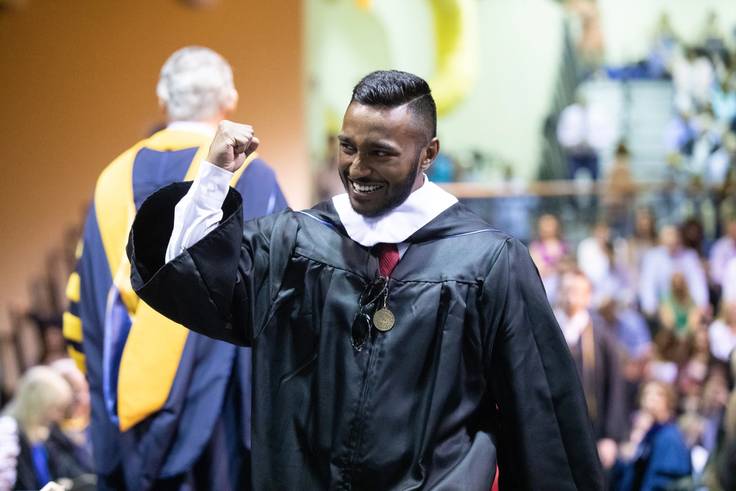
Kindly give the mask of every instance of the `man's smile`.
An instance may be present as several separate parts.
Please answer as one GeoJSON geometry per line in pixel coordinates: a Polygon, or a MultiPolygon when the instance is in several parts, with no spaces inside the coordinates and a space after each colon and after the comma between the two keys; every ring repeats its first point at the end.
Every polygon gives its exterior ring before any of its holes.
{"type": "Polygon", "coordinates": [[[385,184],[369,183],[359,183],[355,181],[349,179],[350,184],[353,191],[358,194],[365,195],[373,193],[385,187],[385,184]]]}

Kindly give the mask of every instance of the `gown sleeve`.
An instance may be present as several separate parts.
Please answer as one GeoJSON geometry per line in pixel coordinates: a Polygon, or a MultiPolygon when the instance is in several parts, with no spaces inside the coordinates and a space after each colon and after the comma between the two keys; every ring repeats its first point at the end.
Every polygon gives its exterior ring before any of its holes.
{"type": "Polygon", "coordinates": [[[131,265],[131,283],[138,296],[163,315],[190,329],[207,336],[240,345],[250,345],[254,334],[267,316],[273,295],[277,289],[276,282],[286,268],[286,260],[278,261],[271,254],[271,238],[276,223],[281,237],[278,257],[288,259],[295,235],[295,229],[286,212],[251,221],[243,228],[242,198],[236,190],[230,189],[222,206],[223,218],[217,227],[193,245],[168,262],[164,259],[173,226],[174,207],[187,192],[191,183],[174,183],[154,193],[143,204],[137,214],[130,233],[127,250],[131,265]]]}
{"type": "Polygon", "coordinates": [[[603,490],[602,475],[579,377],[561,331],[550,307],[540,278],[527,250],[519,241],[508,238],[484,283],[484,301],[492,328],[486,341],[490,359],[486,362],[487,378],[492,399],[496,407],[495,419],[497,428],[500,489],[603,490]]]}

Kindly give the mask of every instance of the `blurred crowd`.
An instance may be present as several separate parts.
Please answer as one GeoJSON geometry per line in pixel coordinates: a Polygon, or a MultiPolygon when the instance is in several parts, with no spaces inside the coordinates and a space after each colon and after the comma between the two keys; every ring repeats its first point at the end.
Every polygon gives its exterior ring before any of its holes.
{"type": "MultiPolygon", "coordinates": [[[[577,363],[599,445],[600,458],[614,483],[627,479],[625,462],[635,458],[649,432],[672,426],[668,454],[662,457],[674,477],[694,479],[690,483],[714,478],[718,450],[735,452],[736,417],[733,354],[736,347],[736,215],[730,215],[723,221],[724,234],[711,244],[704,244],[697,219],[658,227],[651,209],[640,208],[635,211],[635,227],[632,235],[615,235],[603,220],[575,247],[564,239],[558,219],[552,215],[541,215],[538,224],[538,237],[530,245],[530,252],[538,267],[560,326],[577,363]],[[656,389],[664,417],[657,417],[646,394],[656,389]],[[710,460],[712,474],[706,473],[706,463],[710,460]],[[674,455],[673,448],[680,448],[681,456],[674,455]]],[[[624,486],[619,489],[641,489],[624,486]]]]}
{"type": "MultiPolygon", "coordinates": [[[[722,186],[733,177],[732,162],[736,148],[736,33],[724,32],[719,23],[719,16],[714,12],[709,12],[696,43],[687,44],[672,26],[668,15],[663,13],[654,31],[649,51],[644,59],[620,66],[589,63],[581,75],[582,79],[635,80],[670,80],[673,88],[673,115],[663,136],[667,154],[666,160],[667,174],[681,184],[693,184],[707,187],[722,186]]],[[[556,128],[558,141],[568,160],[568,178],[574,178],[579,170],[585,169],[594,181],[599,177],[601,156],[617,137],[612,114],[600,105],[590,104],[582,94],[578,93],[575,101],[562,111],[556,128]]],[[[619,145],[608,177],[621,178],[622,167],[621,163],[628,154],[624,145],[619,145]]]]}
{"type": "Polygon", "coordinates": [[[674,100],[675,114],[667,130],[666,143],[669,154],[669,164],[675,169],[707,185],[721,185],[733,172],[732,158],[736,150],[736,52],[721,31],[716,13],[710,13],[702,32],[700,43],[688,46],[683,43],[671,27],[666,16],[662,18],[650,59],[650,65],[661,65],[662,75],[671,77],[675,93],[674,100]]]}
{"type": "Polygon", "coordinates": [[[736,489],[736,355],[736,109],[736,42],[721,30],[717,13],[710,12],[696,43],[686,44],[672,26],[666,12],[660,17],[646,58],[623,66],[605,66],[599,59],[588,58],[584,77],[613,80],[670,80],[672,88],[672,116],[662,136],[666,154],[657,175],[665,180],[650,187],[633,179],[632,155],[624,141],[616,145],[611,164],[601,169],[601,162],[618,135],[610,113],[580,96],[561,112],[556,129],[557,140],[567,160],[568,178],[575,180],[582,169],[592,180],[603,180],[598,193],[581,208],[577,197],[571,203],[577,217],[596,217],[595,224],[580,241],[579,223],[574,223],[577,240],[566,240],[560,227],[561,216],[552,213],[542,214],[530,249],[565,337],[577,364],[598,442],[599,452],[611,489],[736,489]]]}

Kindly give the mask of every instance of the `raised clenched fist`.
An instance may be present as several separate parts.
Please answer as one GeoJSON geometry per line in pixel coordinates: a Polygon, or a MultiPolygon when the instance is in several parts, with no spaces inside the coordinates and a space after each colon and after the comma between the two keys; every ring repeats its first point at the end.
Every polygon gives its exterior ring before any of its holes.
{"type": "Polygon", "coordinates": [[[254,136],[254,130],[252,126],[224,120],[219,123],[218,128],[210,147],[207,160],[213,164],[228,171],[233,172],[237,171],[243,164],[246,158],[257,149],[259,142],[258,138],[254,136]]]}

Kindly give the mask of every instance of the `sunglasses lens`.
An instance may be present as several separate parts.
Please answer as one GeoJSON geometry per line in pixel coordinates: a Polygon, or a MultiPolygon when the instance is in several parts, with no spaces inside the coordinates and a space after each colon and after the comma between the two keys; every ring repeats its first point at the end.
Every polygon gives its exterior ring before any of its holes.
{"type": "Polygon", "coordinates": [[[360,351],[363,347],[368,337],[370,330],[370,319],[367,314],[362,311],[362,310],[357,314],[352,326],[352,345],[356,351],[360,351]]]}
{"type": "Polygon", "coordinates": [[[364,297],[365,303],[362,305],[367,307],[376,302],[385,290],[386,286],[386,282],[384,278],[380,277],[372,283],[369,287],[367,293],[364,297]]]}

